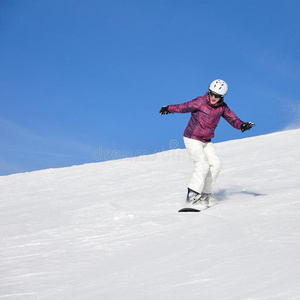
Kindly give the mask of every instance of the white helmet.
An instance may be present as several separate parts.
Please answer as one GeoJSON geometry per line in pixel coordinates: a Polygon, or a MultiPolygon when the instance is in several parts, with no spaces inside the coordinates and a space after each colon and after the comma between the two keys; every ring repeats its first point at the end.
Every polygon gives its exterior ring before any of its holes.
{"type": "Polygon", "coordinates": [[[226,82],[220,79],[216,79],[218,80],[215,80],[210,84],[209,89],[212,92],[222,96],[223,97],[225,96],[228,90],[228,86],[226,82]]]}

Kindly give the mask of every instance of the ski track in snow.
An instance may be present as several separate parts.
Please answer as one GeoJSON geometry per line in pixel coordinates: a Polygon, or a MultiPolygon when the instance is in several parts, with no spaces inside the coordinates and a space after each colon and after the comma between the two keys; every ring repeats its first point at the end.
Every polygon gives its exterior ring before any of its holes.
{"type": "Polygon", "coordinates": [[[214,190],[214,195],[220,200],[217,205],[199,213],[178,213],[186,194],[186,185],[194,166],[183,148],[152,155],[64,168],[46,170],[0,177],[0,224],[1,228],[0,287],[0,299],[202,299],[249,300],[300,299],[300,229],[300,185],[300,129],[215,144],[223,163],[223,168],[214,190]]]}

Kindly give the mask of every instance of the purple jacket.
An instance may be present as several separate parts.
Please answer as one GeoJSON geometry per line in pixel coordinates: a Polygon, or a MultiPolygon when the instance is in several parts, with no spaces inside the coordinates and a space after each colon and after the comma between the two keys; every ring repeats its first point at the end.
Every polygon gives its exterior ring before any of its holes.
{"type": "Polygon", "coordinates": [[[168,108],[171,113],[191,113],[191,117],[187,126],[184,133],[185,137],[194,139],[199,140],[206,143],[211,141],[214,136],[214,132],[219,122],[221,117],[222,117],[228,122],[236,129],[241,129],[241,126],[244,122],[239,119],[234,112],[230,110],[230,109],[225,102],[221,101],[214,105],[209,102],[208,91],[204,96],[200,97],[188,102],[182,104],[176,105],[169,105],[168,108]]]}

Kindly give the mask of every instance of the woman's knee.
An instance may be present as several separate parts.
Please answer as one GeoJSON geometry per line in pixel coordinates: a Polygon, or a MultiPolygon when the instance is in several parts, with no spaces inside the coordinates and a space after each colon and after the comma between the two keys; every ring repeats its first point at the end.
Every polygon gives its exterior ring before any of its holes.
{"type": "Polygon", "coordinates": [[[196,172],[200,172],[204,174],[207,174],[210,168],[210,166],[207,160],[203,160],[195,162],[195,168],[196,172]]]}

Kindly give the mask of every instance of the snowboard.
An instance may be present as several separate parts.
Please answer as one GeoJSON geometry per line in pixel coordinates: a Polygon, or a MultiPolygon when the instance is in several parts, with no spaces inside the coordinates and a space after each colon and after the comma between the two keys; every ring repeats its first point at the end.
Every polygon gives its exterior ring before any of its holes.
{"type": "Polygon", "coordinates": [[[200,212],[201,210],[193,208],[187,207],[185,208],[183,208],[178,211],[179,212],[200,212]]]}

